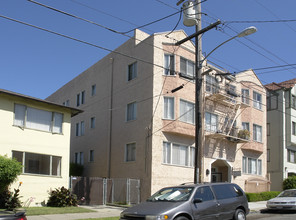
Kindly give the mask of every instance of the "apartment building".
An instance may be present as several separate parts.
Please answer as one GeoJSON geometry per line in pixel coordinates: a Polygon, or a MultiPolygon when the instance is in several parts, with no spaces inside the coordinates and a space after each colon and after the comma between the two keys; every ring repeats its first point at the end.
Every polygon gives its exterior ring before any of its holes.
{"type": "MultiPolygon", "coordinates": [[[[189,41],[177,47],[174,43],[186,37],[185,31],[175,31],[168,36],[164,33],[149,35],[139,30],[135,30],[134,38],[130,39],[65,85],[49,97],[48,100],[75,107],[81,108],[84,112],[72,118],[71,154],[71,161],[85,165],[84,175],[112,178],[133,178],[141,180],[141,196],[142,200],[160,188],[169,185],[193,182],[194,176],[195,134],[195,89],[194,74],[195,46],[189,41]]],[[[224,181],[235,182],[248,191],[268,189],[268,181],[266,177],[266,124],[265,89],[252,70],[246,71],[233,76],[205,63],[203,91],[204,91],[204,136],[205,148],[201,149],[202,167],[201,173],[202,181],[224,181]]]]}
{"type": "Polygon", "coordinates": [[[1,155],[6,155],[11,158],[16,158],[23,166],[22,174],[18,176],[17,182],[11,185],[11,191],[19,186],[19,182],[23,182],[19,189],[22,202],[32,201],[31,205],[41,205],[41,203],[46,202],[49,196],[48,192],[52,189],[64,186],[69,187],[69,162],[71,117],[80,113],[81,110],[67,107],[43,100],[27,96],[6,90],[0,89],[0,115],[1,121],[0,130],[1,134],[0,143],[1,155]]]}
{"type": "Polygon", "coordinates": [[[271,185],[271,190],[277,191],[281,191],[283,180],[288,177],[296,174],[296,103],[296,78],[279,83],[272,83],[265,86],[267,90],[267,156],[268,154],[267,161],[268,172],[270,173],[271,185]]]}

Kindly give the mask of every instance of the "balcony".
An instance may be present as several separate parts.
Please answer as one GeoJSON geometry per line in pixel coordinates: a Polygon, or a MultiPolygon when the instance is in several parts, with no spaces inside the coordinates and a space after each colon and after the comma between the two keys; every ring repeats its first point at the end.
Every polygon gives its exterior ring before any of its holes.
{"type": "Polygon", "coordinates": [[[225,139],[232,142],[237,143],[248,143],[249,141],[250,136],[249,131],[245,130],[242,130],[236,127],[230,128],[232,129],[226,128],[217,129],[217,126],[206,125],[205,132],[205,136],[208,137],[218,139],[225,139]]]}
{"type": "Polygon", "coordinates": [[[212,101],[223,105],[237,108],[242,107],[240,108],[245,108],[249,107],[249,105],[245,98],[243,100],[245,101],[242,101],[242,99],[240,96],[235,90],[231,89],[222,89],[217,85],[206,85],[206,89],[205,98],[212,101]]]}

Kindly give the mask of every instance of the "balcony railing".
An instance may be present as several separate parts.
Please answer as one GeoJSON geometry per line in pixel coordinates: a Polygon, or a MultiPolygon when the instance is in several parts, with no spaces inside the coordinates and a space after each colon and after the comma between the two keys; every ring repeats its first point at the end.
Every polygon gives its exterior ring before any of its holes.
{"type": "Polygon", "coordinates": [[[228,126],[226,126],[226,127],[221,124],[221,126],[213,125],[206,124],[205,126],[206,136],[214,138],[219,138],[226,139],[230,141],[240,143],[244,143],[249,142],[250,137],[250,133],[248,130],[244,130],[237,127],[233,127],[231,128],[228,126]]]}

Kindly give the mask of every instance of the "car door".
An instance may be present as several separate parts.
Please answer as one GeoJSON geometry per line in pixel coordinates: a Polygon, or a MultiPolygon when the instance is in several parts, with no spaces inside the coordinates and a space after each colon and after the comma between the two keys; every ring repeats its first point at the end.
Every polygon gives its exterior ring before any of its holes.
{"type": "Polygon", "coordinates": [[[199,186],[195,193],[192,202],[192,213],[194,217],[194,219],[213,220],[217,219],[217,212],[216,214],[217,203],[213,193],[210,187],[208,186],[201,186],[200,188],[199,186]]]}

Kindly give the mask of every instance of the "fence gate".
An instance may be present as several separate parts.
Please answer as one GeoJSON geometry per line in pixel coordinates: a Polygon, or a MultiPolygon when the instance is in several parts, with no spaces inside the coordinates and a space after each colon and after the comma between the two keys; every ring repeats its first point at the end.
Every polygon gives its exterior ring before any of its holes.
{"type": "Polygon", "coordinates": [[[76,194],[80,204],[91,205],[104,205],[108,203],[127,204],[136,204],[140,203],[140,180],[136,179],[110,179],[95,177],[71,177],[71,182],[70,188],[72,189],[72,193],[76,194]]]}

